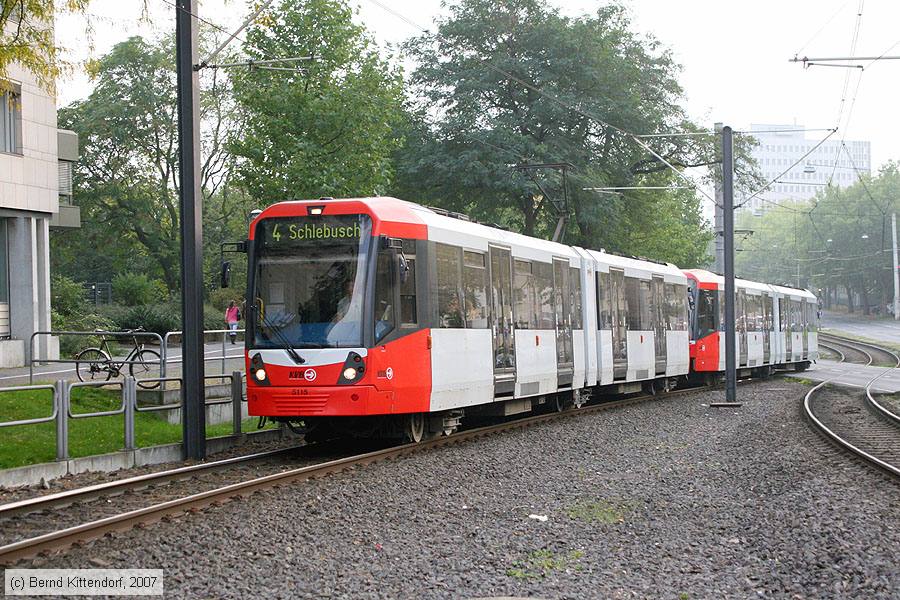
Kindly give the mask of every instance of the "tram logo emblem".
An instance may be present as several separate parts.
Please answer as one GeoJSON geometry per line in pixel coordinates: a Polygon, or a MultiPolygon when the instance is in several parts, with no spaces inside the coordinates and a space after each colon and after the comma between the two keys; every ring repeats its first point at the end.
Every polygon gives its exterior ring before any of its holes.
{"type": "Polygon", "coordinates": [[[315,370],[310,368],[311,369],[306,369],[304,373],[304,379],[309,382],[315,381],[317,374],[315,370]]]}
{"type": "Polygon", "coordinates": [[[385,372],[385,377],[389,380],[393,379],[394,372],[393,374],[393,369],[390,367],[388,367],[385,372]]]}

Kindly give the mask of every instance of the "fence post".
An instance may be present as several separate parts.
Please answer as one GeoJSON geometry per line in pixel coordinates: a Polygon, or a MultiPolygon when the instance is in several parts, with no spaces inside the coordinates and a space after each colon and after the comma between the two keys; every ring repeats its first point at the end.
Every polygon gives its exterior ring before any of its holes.
{"type": "Polygon", "coordinates": [[[55,385],[56,391],[57,412],[56,427],[56,457],[58,461],[68,460],[68,415],[69,393],[69,383],[65,380],[58,380],[55,385]]]}
{"type": "Polygon", "coordinates": [[[241,403],[243,399],[242,371],[233,371],[231,375],[231,393],[233,413],[233,435],[240,435],[242,432],[242,408],[241,403]]]}
{"type": "Polygon", "coordinates": [[[136,379],[131,376],[126,376],[123,381],[122,389],[124,405],[124,427],[125,451],[135,450],[135,420],[136,398],[136,379]]]}

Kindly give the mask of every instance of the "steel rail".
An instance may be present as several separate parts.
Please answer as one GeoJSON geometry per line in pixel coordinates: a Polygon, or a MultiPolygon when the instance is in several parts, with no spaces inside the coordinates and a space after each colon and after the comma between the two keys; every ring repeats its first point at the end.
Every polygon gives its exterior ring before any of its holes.
{"type": "MultiPolygon", "coordinates": [[[[833,380],[826,380],[811,388],[804,398],[804,410],[807,417],[819,432],[842,448],[856,455],[865,461],[895,476],[900,478],[900,467],[891,464],[867,452],[839,435],[821,421],[814,413],[812,406],[812,396],[833,380]]],[[[893,370],[888,368],[882,373],[870,380],[865,389],[867,398],[871,398],[871,389],[876,381],[893,370]]]]}
{"type": "Polygon", "coordinates": [[[821,335],[827,338],[833,343],[837,343],[852,347],[859,346],[877,351],[887,355],[895,362],[894,367],[900,367],[900,354],[889,348],[884,346],[843,337],[828,333],[822,333],[821,335]]]}
{"type": "Polygon", "coordinates": [[[832,346],[825,342],[818,341],[818,345],[822,348],[826,349],[829,351],[834,353],[839,356],[839,362],[845,362],[846,358],[843,352],[835,346],[832,346]]]}
{"type": "Polygon", "coordinates": [[[160,503],[5,545],[0,547],[0,564],[8,564],[41,553],[64,549],[73,545],[97,539],[112,532],[129,530],[137,525],[151,524],[165,518],[175,516],[288,483],[311,479],[343,471],[355,467],[409,455],[433,448],[455,444],[493,434],[522,428],[559,419],[602,411],[657,399],[663,399],[687,393],[707,390],[711,388],[687,388],[659,395],[645,395],[581,407],[559,412],[534,416],[459,432],[451,435],[417,443],[411,443],[289,470],[228,485],[215,489],[160,503]]]}
{"type": "MultiPolygon", "coordinates": [[[[862,354],[866,357],[867,361],[863,366],[871,366],[874,361],[874,358],[870,352],[864,348],[859,347],[855,345],[841,340],[829,339],[824,343],[847,348],[855,352],[862,354]]],[[[864,364],[862,363],[850,360],[845,360],[845,362],[853,362],[857,364],[864,364]]]]}
{"type": "Polygon", "coordinates": [[[186,466],[132,477],[22,500],[0,505],[0,520],[24,514],[67,506],[74,503],[88,501],[107,496],[119,495],[127,491],[136,490],[177,480],[184,480],[199,474],[218,471],[240,464],[292,453],[308,445],[299,445],[286,448],[262,452],[215,461],[186,466]]]}

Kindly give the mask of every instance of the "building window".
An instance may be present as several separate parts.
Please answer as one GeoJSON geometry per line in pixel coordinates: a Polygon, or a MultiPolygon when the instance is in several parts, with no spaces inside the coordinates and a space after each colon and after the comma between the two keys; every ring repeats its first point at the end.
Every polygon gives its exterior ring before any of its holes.
{"type": "Polygon", "coordinates": [[[6,91],[0,97],[0,152],[13,153],[21,153],[20,141],[21,115],[21,98],[20,94],[14,91],[6,91]]]}

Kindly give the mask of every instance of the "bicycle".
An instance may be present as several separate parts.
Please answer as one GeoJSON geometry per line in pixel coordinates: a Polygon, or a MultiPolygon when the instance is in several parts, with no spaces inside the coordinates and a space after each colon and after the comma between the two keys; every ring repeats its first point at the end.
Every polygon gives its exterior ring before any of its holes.
{"type": "MultiPolygon", "coordinates": [[[[136,335],[131,335],[133,346],[127,356],[121,361],[112,360],[108,337],[101,336],[100,346],[85,348],[76,355],[76,370],[79,381],[108,381],[114,377],[120,376],[126,363],[129,368],[129,374],[138,381],[137,386],[146,389],[154,389],[160,386],[160,381],[142,383],[141,379],[159,377],[159,370],[161,362],[159,353],[154,350],[145,348],[143,344],[138,342],[136,335]]],[[[130,334],[142,332],[144,328],[138,328],[125,331],[130,334]]]]}

